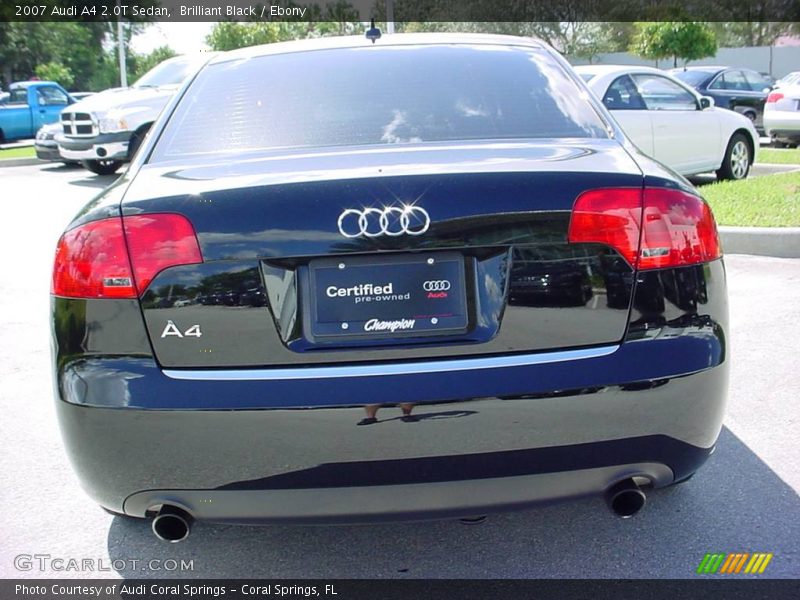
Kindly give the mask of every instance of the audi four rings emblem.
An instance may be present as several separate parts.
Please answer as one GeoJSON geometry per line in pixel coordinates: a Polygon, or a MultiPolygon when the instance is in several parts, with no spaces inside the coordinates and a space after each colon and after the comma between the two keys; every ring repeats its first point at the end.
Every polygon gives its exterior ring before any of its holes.
{"type": "Polygon", "coordinates": [[[423,282],[423,290],[427,292],[446,291],[450,289],[451,285],[450,281],[446,280],[431,280],[423,282]]]}
{"type": "Polygon", "coordinates": [[[395,237],[405,234],[414,236],[423,234],[429,229],[431,221],[429,214],[421,207],[405,204],[401,206],[393,206],[381,208],[347,209],[342,212],[338,219],[338,229],[343,236],[350,238],[388,236],[395,237]]]}

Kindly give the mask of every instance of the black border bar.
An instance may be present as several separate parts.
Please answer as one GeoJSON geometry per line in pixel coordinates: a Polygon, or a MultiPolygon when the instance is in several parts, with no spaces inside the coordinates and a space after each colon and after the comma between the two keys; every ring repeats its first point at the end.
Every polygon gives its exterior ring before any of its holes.
{"type": "Polygon", "coordinates": [[[395,22],[509,22],[660,21],[790,22],[800,21],[800,2],[794,0],[482,0],[125,0],[94,0],[4,0],[0,5],[0,21],[115,21],[119,18],[130,21],[186,22],[196,21],[368,21],[373,18],[384,22],[390,12],[395,22]]]}
{"type": "Polygon", "coordinates": [[[762,600],[800,598],[800,580],[751,579],[735,576],[725,579],[699,576],[695,579],[673,580],[440,580],[345,580],[341,579],[321,580],[185,580],[86,580],[74,579],[0,580],[0,596],[5,600],[28,598],[39,600],[83,600],[87,598],[134,600],[198,600],[279,598],[286,600],[325,598],[330,600],[395,599],[458,600],[483,600],[487,598],[581,600],[627,599],[668,600],[701,598],[705,600],[762,600]]]}

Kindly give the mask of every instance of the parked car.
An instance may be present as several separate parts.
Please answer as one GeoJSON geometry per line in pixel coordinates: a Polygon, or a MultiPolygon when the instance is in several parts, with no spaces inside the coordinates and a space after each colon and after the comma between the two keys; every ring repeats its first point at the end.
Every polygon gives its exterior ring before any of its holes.
{"type": "Polygon", "coordinates": [[[30,81],[13,83],[9,87],[9,98],[5,104],[0,104],[0,141],[9,141],[34,137],[35,133],[44,125],[56,121],[61,110],[68,105],[75,102],[68,92],[57,83],[49,81],[30,81]]]}
{"type": "Polygon", "coordinates": [[[191,56],[181,56],[164,61],[146,73],[129,88],[115,88],[89,96],[61,114],[63,132],[56,137],[61,156],[67,160],[80,161],[84,167],[97,174],[107,175],[115,172],[134,155],[154,120],[184,80],[196,70],[198,66],[210,58],[210,53],[191,56]]]}
{"type": "Polygon", "coordinates": [[[770,88],[774,88],[777,82],[777,80],[770,73],[764,72],[759,72],[759,75],[762,77],[763,81],[766,85],[763,89],[770,88]]]}
{"type": "Polygon", "coordinates": [[[783,146],[796,147],[800,141],[800,85],[780,87],[769,94],[765,107],[764,118],[764,124],[766,135],[770,137],[774,146],[783,146]]]}
{"type": "MultiPolygon", "coordinates": [[[[78,161],[66,159],[60,155],[58,148],[58,144],[55,139],[57,135],[64,131],[59,118],[56,122],[42,126],[36,134],[34,145],[37,157],[41,160],[56,162],[62,162],[69,165],[79,165],[78,161]]],[[[76,102],[93,95],[93,92],[71,92],[70,95],[76,102]]]]}
{"type": "Polygon", "coordinates": [[[733,67],[696,66],[676,69],[670,71],[675,77],[693,87],[701,94],[713,98],[716,106],[734,111],[745,116],[752,121],[759,131],[763,130],[763,113],[765,101],[772,87],[771,82],[758,72],[753,70],[733,67]]]}
{"type": "Polygon", "coordinates": [[[636,66],[597,65],[576,67],[577,71],[641,150],[684,175],[715,171],[720,179],[742,179],[747,176],[759,146],[759,137],[751,121],[742,115],[715,107],[712,99],[700,95],[685,84],[661,70],[636,66]]]}
{"type": "Polygon", "coordinates": [[[77,161],[70,161],[61,157],[58,149],[58,145],[55,139],[56,135],[60,133],[62,129],[60,122],[56,122],[44,125],[40,128],[36,134],[34,145],[37,158],[47,161],[62,162],[66,164],[77,164],[77,161]]]}
{"type": "Polygon", "coordinates": [[[779,88],[792,86],[800,84],[800,71],[795,71],[789,73],[783,77],[776,81],[774,87],[779,88]]]}
{"type": "Polygon", "coordinates": [[[556,500],[602,493],[615,513],[629,518],[645,504],[644,491],[689,479],[713,451],[722,424],[730,358],[725,273],[713,214],[694,186],[638,149],[560,55],[542,42],[508,36],[400,33],[373,42],[361,37],[323,38],[245,48],[216,56],[171,100],[125,174],[82,210],[58,242],[52,281],[53,363],[57,412],[65,444],[85,491],[106,509],[130,517],[151,518],[155,535],[172,542],[186,538],[193,520],[239,523],[324,523],[473,516],[556,500]],[[508,304],[518,276],[544,277],[553,266],[590,279],[596,301],[581,303],[558,292],[546,303],[508,304]],[[604,301],[606,280],[615,280],[615,308],[604,301]],[[515,269],[516,255],[529,262],[515,269]]]}
{"type": "Polygon", "coordinates": [[[7,104],[10,97],[10,94],[7,92],[0,92],[0,105],[4,105],[7,104]]]}

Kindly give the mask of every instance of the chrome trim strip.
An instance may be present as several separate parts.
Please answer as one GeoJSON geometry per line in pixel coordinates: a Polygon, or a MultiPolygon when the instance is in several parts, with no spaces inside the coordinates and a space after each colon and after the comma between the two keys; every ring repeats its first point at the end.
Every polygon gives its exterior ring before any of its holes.
{"type": "Polygon", "coordinates": [[[392,375],[406,375],[486,369],[508,368],[603,357],[618,351],[619,345],[593,348],[521,355],[442,360],[420,362],[294,368],[218,370],[214,369],[163,369],[163,374],[172,379],[198,381],[255,381],[331,379],[358,377],[374,377],[392,375]]]}

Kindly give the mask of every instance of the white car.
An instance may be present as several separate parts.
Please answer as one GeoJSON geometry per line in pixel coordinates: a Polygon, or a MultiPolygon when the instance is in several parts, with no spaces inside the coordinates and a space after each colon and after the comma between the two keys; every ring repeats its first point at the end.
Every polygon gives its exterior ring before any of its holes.
{"type": "Polygon", "coordinates": [[[795,71],[789,73],[780,79],[775,82],[774,87],[777,88],[783,88],[800,84],[800,71],[795,71]]]}
{"type": "Polygon", "coordinates": [[[788,87],[782,87],[770,93],[765,104],[764,115],[764,126],[766,134],[772,139],[773,145],[780,146],[784,145],[797,146],[800,141],[800,85],[795,85],[788,87]]]}
{"type": "Polygon", "coordinates": [[[686,176],[715,171],[718,178],[738,180],[747,177],[758,148],[759,137],[751,120],[735,112],[714,107],[713,99],[703,96],[667,73],[655,68],[636,66],[593,65],[575,67],[578,73],[642,151],[686,176]]]}

